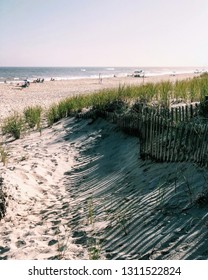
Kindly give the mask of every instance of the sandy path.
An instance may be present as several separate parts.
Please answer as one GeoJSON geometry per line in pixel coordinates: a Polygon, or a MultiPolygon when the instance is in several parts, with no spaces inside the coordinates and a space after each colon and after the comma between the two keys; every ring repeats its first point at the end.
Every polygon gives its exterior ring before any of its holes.
{"type": "Polygon", "coordinates": [[[86,258],[87,251],[72,243],[71,230],[68,224],[72,217],[71,212],[71,198],[64,185],[64,173],[70,170],[74,164],[74,158],[76,153],[64,139],[65,132],[61,123],[52,129],[44,129],[42,135],[34,133],[12,143],[8,144],[7,148],[10,154],[7,167],[1,167],[0,172],[3,176],[5,185],[7,189],[7,195],[9,196],[6,217],[0,221],[0,259],[39,259],[68,258],[66,259],[86,258]]]}

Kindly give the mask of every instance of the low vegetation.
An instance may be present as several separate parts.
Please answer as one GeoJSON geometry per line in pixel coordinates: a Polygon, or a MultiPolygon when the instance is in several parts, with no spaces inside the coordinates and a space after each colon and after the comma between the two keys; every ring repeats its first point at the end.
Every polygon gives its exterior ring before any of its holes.
{"type": "Polygon", "coordinates": [[[23,130],[24,126],[24,121],[22,117],[18,113],[14,113],[11,117],[6,118],[2,126],[2,131],[3,135],[8,134],[12,136],[16,139],[19,139],[23,130]]]}
{"type": "Polygon", "coordinates": [[[28,123],[29,128],[34,128],[36,126],[38,130],[40,127],[41,118],[42,108],[40,106],[36,106],[34,107],[27,107],[24,111],[24,115],[27,125],[28,123]]]}
{"type": "Polygon", "coordinates": [[[8,153],[6,149],[1,144],[0,147],[0,161],[3,163],[4,167],[7,163],[8,157],[8,153]]]}
{"type": "Polygon", "coordinates": [[[55,122],[76,112],[78,112],[84,108],[88,108],[90,107],[97,110],[106,110],[110,104],[117,104],[120,102],[124,102],[127,104],[131,104],[132,100],[164,107],[169,107],[171,101],[178,102],[176,101],[185,102],[197,102],[204,100],[205,96],[208,95],[208,74],[204,74],[199,77],[193,79],[189,79],[172,83],[168,81],[156,83],[148,83],[138,86],[121,86],[117,89],[106,89],[99,92],[88,95],[81,95],[68,98],[62,101],[57,104],[52,105],[47,112],[47,116],[48,124],[51,125],[55,122]]]}
{"type": "MultiPolygon", "coordinates": [[[[2,126],[2,130],[3,134],[9,134],[16,139],[20,138],[22,131],[28,128],[36,128],[40,130],[40,125],[43,112],[49,126],[63,118],[79,113],[84,108],[92,108],[96,112],[106,111],[111,112],[116,109],[121,112],[137,102],[168,108],[171,102],[187,102],[204,101],[204,97],[208,95],[208,74],[206,73],[198,77],[191,79],[184,80],[173,83],[169,81],[165,81],[157,83],[147,83],[137,86],[120,86],[116,89],[106,89],[87,95],[78,95],[67,98],[51,106],[45,113],[40,106],[30,107],[26,108],[22,117],[16,113],[5,120],[2,126]]],[[[206,110],[207,105],[203,106],[202,111],[206,110]]]]}

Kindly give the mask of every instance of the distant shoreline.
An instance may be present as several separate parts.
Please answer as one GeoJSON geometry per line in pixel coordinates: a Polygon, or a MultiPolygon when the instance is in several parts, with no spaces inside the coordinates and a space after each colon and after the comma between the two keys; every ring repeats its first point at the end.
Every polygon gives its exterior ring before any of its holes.
{"type": "Polygon", "coordinates": [[[50,81],[52,78],[56,80],[62,80],[89,79],[94,79],[99,78],[100,74],[104,78],[110,78],[115,77],[124,78],[133,74],[137,70],[141,70],[145,72],[145,76],[149,77],[165,75],[178,74],[192,74],[196,72],[202,73],[208,70],[207,68],[197,67],[141,67],[143,66],[137,67],[86,67],[82,66],[80,67],[0,67],[0,83],[4,83],[6,81],[9,83],[22,82],[26,79],[30,80],[30,82],[38,78],[43,79],[46,81],[50,81]]]}

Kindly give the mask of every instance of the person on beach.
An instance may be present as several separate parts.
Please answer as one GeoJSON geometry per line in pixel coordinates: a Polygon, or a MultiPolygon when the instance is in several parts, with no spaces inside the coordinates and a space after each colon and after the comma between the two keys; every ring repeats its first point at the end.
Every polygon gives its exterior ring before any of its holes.
{"type": "Polygon", "coordinates": [[[99,74],[99,82],[101,85],[102,81],[102,77],[100,72],[99,74]]]}

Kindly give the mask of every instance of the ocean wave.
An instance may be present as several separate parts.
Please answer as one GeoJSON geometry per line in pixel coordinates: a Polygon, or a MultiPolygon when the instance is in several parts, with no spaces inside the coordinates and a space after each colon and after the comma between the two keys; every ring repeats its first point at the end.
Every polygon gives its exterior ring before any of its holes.
{"type": "Polygon", "coordinates": [[[106,68],[106,70],[110,71],[114,71],[116,69],[112,67],[108,67],[110,68],[106,68]]]}

